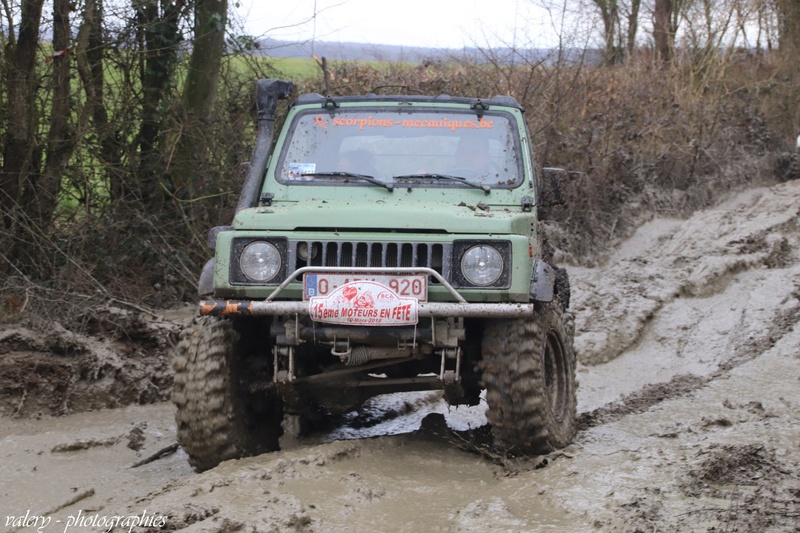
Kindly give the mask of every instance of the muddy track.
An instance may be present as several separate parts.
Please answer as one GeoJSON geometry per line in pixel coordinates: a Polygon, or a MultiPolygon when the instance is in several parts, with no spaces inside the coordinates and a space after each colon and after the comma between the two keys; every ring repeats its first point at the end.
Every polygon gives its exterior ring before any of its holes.
{"type": "MultiPolygon", "coordinates": [[[[736,368],[754,359],[767,350],[793,329],[800,320],[800,305],[787,309],[781,310],[772,318],[762,336],[747,339],[737,344],[730,358],[722,361],[714,372],[706,377],[689,374],[676,375],[667,382],[648,385],[609,404],[591,411],[582,413],[578,421],[578,430],[584,430],[598,425],[610,423],[629,415],[642,413],[661,402],[686,396],[706,386],[713,381],[726,378],[736,368]]],[[[794,291],[792,295],[799,302],[798,292],[794,291]]]]}
{"type": "MultiPolygon", "coordinates": [[[[800,530],[800,299],[800,183],[788,182],[776,187],[751,190],[685,220],[651,220],[597,268],[568,266],[577,336],[579,430],[573,444],[560,452],[526,459],[506,458],[487,447],[486,405],[449,410],[437,394],[421,393],[376,398],[360,412],[341,417],[337,428],[301,440],[285,434],[281,451],[224,463],[197,475],[176,443],[173,407],[165,402],[48,418],[50,403],[31,386],[20,410],[19,388],[4,388],[3,414],[26,416],[5,419],[0,429],[0,531],[36,531],[18,521],[25,515],[51,518],[50,530],[80,516],[96,519],[70,531],[101,531],[99,520],[113,516],[142,516],[143,531],[229,532],[338,531],[667,531],[792,532],[800,530]]],[[[44,361],[52,360],[53,346],[88,346],[58,356],[73,369],[86,357],[99,362],[92,343],[45,332],[40,335],[0,334],[0,346],[6,362],[35,353],[44,361]]],[[[76,407],[77,392],[98,400],[114,391],[104,379],[71,371],[66,378],[68,405],[76,407]]],[[[116,356],[114,368],[139,372],[144,359],[116,356]]],[[[64,395],[55,389],[50,402],[62,402],[64,395]]],[[[119,344],[108,343],[100,347],[114,351],[119,344]]],[[[176,328],[186,317],[170,321],[176,328]]]]}

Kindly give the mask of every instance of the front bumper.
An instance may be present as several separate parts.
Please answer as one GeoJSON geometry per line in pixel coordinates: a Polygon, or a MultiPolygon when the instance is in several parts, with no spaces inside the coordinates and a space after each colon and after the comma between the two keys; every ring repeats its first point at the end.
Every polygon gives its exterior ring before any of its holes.
{"type": "MultiPolygon", "coordinates": [[[[530,303],[499,303],[467,302],[445,278],[433,269],[417,267],[407,268],[378,268],[341,267],[333,269],[337,272],[359,274],[425,274],[435,278],[452,296],[455,302],[419,302],[418,307],[418,317],[505,318],[533,317],[534,305],[530,303]]],[[[216,316],[264,316],[291,315],[310,316],[310,305],[308,301],[284,301],[276,299],[285,288],[304,274],[319,272],[331,272],[331,267],[304,267],[294,271],[264,300],[205,299],[200,302],[200,314],[216,316]]]]}
{"type": "MultiPolygon", "coordinates": [[[[532,317],[534,313],[534,304],[508,303],[461,303],[426,302],[418,304],[418,317],[510,318],[532,317]]],[[[216,316],[254,316],[291,315],[310,316],[309,302],[299,301],[264,301],[207,299],[200,302],[200,314],[216,316]]]]}

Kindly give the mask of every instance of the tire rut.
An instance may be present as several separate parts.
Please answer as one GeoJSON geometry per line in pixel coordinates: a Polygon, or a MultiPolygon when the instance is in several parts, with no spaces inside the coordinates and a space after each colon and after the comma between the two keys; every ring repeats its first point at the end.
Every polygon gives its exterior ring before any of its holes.
{"type": "Polygon", "coordinates": [[[732,356],[719,364],[716,370],[708,376],[700,376],[692,374],[678,374],[667,382],[651,384],[625,396],[618,400],[599,408],[579,414],[577,426],[579,431],[615,422],[627,416],[644,413],[654,406],[666,401],[686,396],[706,386],[713,381],[726,377],[735,369],[755,359],[768,350],[800,322],[800,287],[796,286],[791,296],[799,303],[791,307],[777,312],[771,321],[771,326],[760,336],[744,340],[736,345],[732,356]]]}

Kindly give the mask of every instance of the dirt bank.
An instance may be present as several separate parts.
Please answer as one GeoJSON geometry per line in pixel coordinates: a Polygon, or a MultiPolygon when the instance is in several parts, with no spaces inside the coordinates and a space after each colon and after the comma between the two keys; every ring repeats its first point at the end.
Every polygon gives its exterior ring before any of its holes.
{"type": "MultiPolygon", "coordinates": [[[[800,182],[788,182],[772,188],[753,189],[686,220],[654,220],[646,224],[600,268],[570,267],[578,333],[580,430],[573,446],[552,455],[513,463],[475,453],[465,440],[485,423],[482,407],[449,410],[434,393],[379,398],[333,432],[300,441],[284,439],[282,452],[225,463],[201,475],[191,471],[181,450],[174,451],[173,407],[162,402],[49,418],[6,418],[0,428],[0,523],[5,531],[35,531],[17,519],[23,515],[52,518],[45,531],[63,531],[70,520],[84,519],[82,531],[103,531],[100,522],[115,515],[143,517],[151,526],[138,530],[199,532],[266,531],[796,531],[800,530],[800,298],[800,182]],[[161,458],[132,466],[162,452],[161,458]]],[[[16,356],[12,344],[0,338],[6,356],[16,356]]]]}
{"type": "Polygon", "coordinates": [[[168,399],[172,383],[171,350],[180,330],[180,319],[188,313],[170,312],[163,316],[152,316],[114,306],[87,309],[84,317],[71,317],[73,328],[69,329],[58,322],[36,318],[0,324],[0,417],[37,417],[45,415],[60,415],[103,408],[151,403],[168,399]]]}

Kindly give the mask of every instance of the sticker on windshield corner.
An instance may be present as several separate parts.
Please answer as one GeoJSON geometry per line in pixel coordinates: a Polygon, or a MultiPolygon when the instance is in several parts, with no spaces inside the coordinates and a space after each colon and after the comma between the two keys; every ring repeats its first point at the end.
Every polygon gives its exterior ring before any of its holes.
{"type": "Polygon", "coordinates": [[[310,163],[290,162],[288,165],[288,171],[287,176],[289,179],[302,180],[310,180],[314,178],[305,174],[313,174],[316,170],[316,163],[310,163]]]}
{"type": "Polygon", "coordinates": [[[312,320],[320,322],[345,325],[382,326],[412,325],[418,323],[418,299],[400,297],[389,287],[373,281],[362,280],[348,283],[340,286],[326,296],[310,298],[309,311],[312,320]]]}

